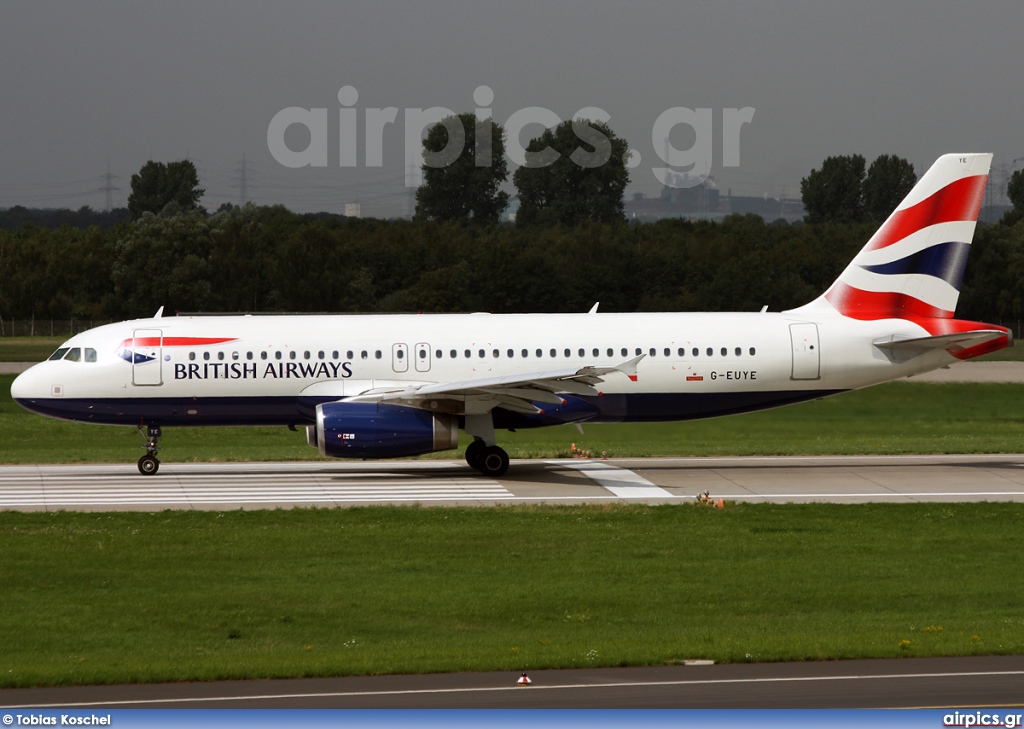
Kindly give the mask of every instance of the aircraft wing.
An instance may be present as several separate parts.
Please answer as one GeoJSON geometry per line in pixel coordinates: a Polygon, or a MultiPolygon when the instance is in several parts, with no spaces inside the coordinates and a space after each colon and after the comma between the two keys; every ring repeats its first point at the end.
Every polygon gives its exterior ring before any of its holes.
{"type": "Polygon", "coordinates": [[[616,366],[589,366],[442,383],[418,384],[402,387],[378,388],[343,400],[351,402],[385,402],[447,412],[466,413],[482,413],[497,407],[524,413],[538,413],[542,411],[532,403],[537,402],[559,405],[564,402],[558,393],[595,396],[600,393],[594,386],[604,381],[604,376],[620,372],[635,381],[637,376],[637,365],[645,354],[616,366]]]}

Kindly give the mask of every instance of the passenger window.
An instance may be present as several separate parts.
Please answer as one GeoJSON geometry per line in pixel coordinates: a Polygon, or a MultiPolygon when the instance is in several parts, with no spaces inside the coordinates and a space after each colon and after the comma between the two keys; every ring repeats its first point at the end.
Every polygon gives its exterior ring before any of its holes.
{"type": "Polygon", "coordinates": [[[722,347],[720,351],[721,352],[721,356],[723,357],[727,356],[728,351],[726,347],[722,347]]]}
{"type": "Polygon", "coordinates": [[[225,354],[222,350],[217,353],[217,359],[220,360],[224,360],[225,358],[225,354]]]}
{"type": "Polygon", "coordinates": [[[677,349],[677,352],[679,357],[685,357],[685,349],[681,347],[677,349]]]}
{"type": "Polygon", "coordinates": [[[366,350],[362,350],[360,354],[361,359],[365,359],[364,360],[368,358],[368,353],[366,350]]]}
{"type": "Polygon", "coordinates": [[[49,357],[49,361],[57,361],[63,359],[69,348],[59,348],[49,357]]]}
{"type": "Polygon", "coordinates": [[[656,348],[652,347],[649,349],[649,353],[651,357],[657,356],[656,355],[656,348]]]}
{"type": "Polygon", "coordinates": [[[251,360],[255,357],[254,356],[252,351],[247,351],[246,356],[246,360],[251,360]]]}
{"type": "Polygon", "coordinates": [[[210,353],[209,351],[205,351],[204,353],[203,351],[203,359],[205,360],[209,360],[210,358],[210,353]]]}
{"type": "MultiPolygon", "coordinates": [[[[426,359],[427,355],[427,353],[425,349],[420,349],[418,355],[420,359],[426,359]]],[[[440,350],[438,350],[438,357],[440,357],[440,350]]]]}
{"type": "Polygon", "coordinates": [[[611,347],[607,348],[607,356],[609,357],[613,357],[614,355],[614,351],[611,347]]]}
{"type": "Polygon", "coordinates": [[[85,354],[85,362],[97,362],[97,354],[95,349],[89,348],[85,348],[84,352],[85,354]]]}
{"type": "Polygon", "coordinates": [[[694,357],[698,357],[699,355],[699,349],[695,347],[692,350],[692,356],[694,357]]]}
{"type": "Polygon", "coordinates": [[[275,351],[275,359],[281,360],[282,358],[282,352],[280,351],[275,351]]]}
{"type": "Polygon", "coordinates": [[[293,360],[297,359],[297,353],[295,350],[291,350],[290,352],[289,350],[289,358],[293,360]]]}
{"type": "Polygon", "coordinates": [[[756,352],[755,348],[753,347],[752,346],[749,350],[749,354],[752,356],[754,356],[756,352]]]}
{"type": "Polygon", "coordinates": [[[76,347],[77,348],[70,348],[64,358],[65,360],[77,362],[81,360],[81,349],[76,347]]]}
{"type": "Polygon", "coordinates": [[[480,359],[486,358],[485,357],[485,350],[481,349],[478,350],[478,355],[480,359]]]}
{"type": "Polygon", "coordinates": [[[439,349],[435,351],[435,356],[437,359],[441,359],[443,355],[443,351],[439,349]]]}
{"type": "Polygon", "coordinates": [[[457,350],[454,350],[454,349],[450,351],[450,357],[454,359],[457,358],[457,350]]]}
{"type": "Polygon", "coordinates": [[[318,351],[318,359],[320,360],[324,360],[325,358],[325,352],[323,351],[318,351]]]}
{"type": "Polygon", "coordinates": [[[543,354],[542,351],[543,350],[538,348],[536,351],[536,355],[538,358],[542,358],[543,354]]]}
{"type": "Polygon", "coordinates": [[[528,350],[524,348],[521,352],[521,356],[524,358],[527,358],[528,356],[528,350]]]}
{"type": "Polygon", "coordinates": [[[556,349],[552,348],[551,350],[550,348],[550,356],[553,358],[557,356],[557,354],[556,349]]]}
{"type": "Polygon", "coordinates": [[[628,352],[627,348],[623,347],[621,350],[621,356],[625,357],[628,356],[628,352]]]}
{"type": "Polygon", "coordinates": [[[239,358],[239,354],[237,351],[233,351],[231,355],[232,360],[238,360],[239,358]]]}
{"type": "Polygon", "coordinates": [[[382,354],[381,350],[376,350],[375,353],[375,358],[379,360],[380,359],[382,358],[382,354]]]}
{"type": "Polygon", "coordinates": [[[493,351],[492,349],[492,355],[494,359],[495,359],[499,358],[499,354],[500,354],[498,349],[494,349],[493,351]]]}
{"type": "Polygon", "coordinates": [[[261,351],[260,356],[261,360],[266,360],[268,357],[268,353],[265,351],[261,351]]]}
{"type": "Polygon", "coordinates": [[[190,351],[188,355],[188,359],[193,362],[196,358],[195,352],[190,351]]]}
{"type": "Polygon", "coordinates": [[[346,359],[350,360],[354,359],[355,356],[353,351],[351,350],[347,350],[346,353],[346,359]]]}
{"type": "Polygon", "coordinates": [[[635,350],[635,355],[640,356],[638,355],[642,354],[642,349],[638,347],[635,350]]]}
{"type": "Polygon", "coordinates": [[[512,349],[508,349],[507,351],[507,355],[509,358],[513,358],[514,356],[514,350],[512,349]]]}
{"type": "Polygon", "coordinates": [[[666,347],[665,349],[664,347],[664,356],[668,357],[669,355],[670,357],[671,352],[670,348],[666,347]]]}
{"type": "Polygon", "coordinates": [[[395,353],[398,360],[403,360],[404,358],[404,351],[400,349],[395,353]]]}
{"type": "Polygon", "coordinates": [[[585,351],[582,347],[578,350],[578,354],[581,358],[585,356],[585,351]]]}
{"type": "Polygon", "coordinates": [[[471,358],[471,351],[468,349],[467,348],[464,352],[465,358],[471,358]]]}
{"type": "Polygon", "coordinates": [[[310,351],[306,350],[308,351],[304,351],[303,357],[305,358],[303,359],[309,360],[311,356],[311,355],[310,351]]]}
{"type": "Polygon", "coordinates": [[[742,350],[740,347],[736,347],[735,350],[735,355],[737,356],[741,356],[742,354],[742,350]]]}
{"type": "Polygon", "coordinates": [[[708,347],[706,351],[707,356],[713,356],[713,348],[709,347],[708,347]]]}
{"type": "Polygon", "coordinates": [[[564,351],[564,356],[568,358],[571,357],[571,350],[568,348],[567,347],[564,351]]]}

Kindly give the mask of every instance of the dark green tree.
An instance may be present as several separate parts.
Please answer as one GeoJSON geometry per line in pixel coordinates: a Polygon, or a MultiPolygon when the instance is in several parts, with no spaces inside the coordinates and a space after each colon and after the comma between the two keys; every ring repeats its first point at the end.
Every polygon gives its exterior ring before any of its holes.
{"type": "Polygon", "coordinates": [[[813,169],[808,176],[801,181],[801,195],[806,212],[805,221],[810,224],[827,222],[848,223],[862,222],[865,217],[863,186],[865,175],[865,159],[860,155],[829,157],[825,159],[820,170],[813,169]]]}
{"type": "Polygon", "coordinates": [[[885,220],[912,189],[918,180],[912,164],[908,160],[892,155],[879,155],[870,166],[863,184],[863,193],[865,212],[869,220],[880,222],[885,220]]]}
{"type": "Polygon", "coordinates": [[[174,202],[183,213],[199,209],[198,201],[206,191],[200,187],[196,169],[192,161],[184,160],[165,164],[150,160],[135,174],[131,176],[131,192],[128,199],[128,208],[133,219],[139,218],[145,212],[160,214],[168,204],[174,202]]]}
{"type": "Polygon", "coordinates": [[[627,141],[618,137],[606,123],[586,120],[569,120],[549,129],[529,143],[526,150],[526,164],[514,173],[513,180],[519,194],[520,204],[516,219],[519,226],[556,225],[574,226],[584,222],[620,222],[625,220],[623,194],[630,177],[626,165],[629,153],[627,141]]]}
{"type": "Polygon", "coordinates": [[[1024,170],[1017,170],[1011,176],[1008,183],[1007,191],[1007,195],[1014,207],[1015,211],[1024,212],[1024,170]]]}
{"type": "Polygon", "coordinates": [[[508,204],[509,194],[499,189],[507,178],[507,161],[505,157],[505,134],[502,127],[488,118],[479,120],[471,112],[445,118],[431,127],[423,143],[424,154],[423,183],[417,191],[415,218],[425,220],[470,222],[485,225],[495,225],[508,204]]]}

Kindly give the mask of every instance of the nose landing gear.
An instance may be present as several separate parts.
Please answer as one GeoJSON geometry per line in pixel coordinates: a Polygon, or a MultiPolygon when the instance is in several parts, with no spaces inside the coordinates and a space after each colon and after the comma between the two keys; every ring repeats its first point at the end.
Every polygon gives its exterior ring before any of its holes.
{"type": "MultiPolygon", "coordinates": [[[[162,434],[160,426],[150,426],[147,429],[147,443],[141,447],[147,452],[138,461],[138,468],[141,474],[146,475],[153,475],[157,473],[160,463],[156,456],[159,449],[158,440],[162,434]]],[[[139,429],[141,433],[143,426],[140,425],[139,429]]]]}

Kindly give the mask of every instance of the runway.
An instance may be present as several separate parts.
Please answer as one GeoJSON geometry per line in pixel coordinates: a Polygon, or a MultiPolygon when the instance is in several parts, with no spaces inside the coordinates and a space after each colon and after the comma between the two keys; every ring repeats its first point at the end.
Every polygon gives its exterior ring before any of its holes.
{"type": "Polygon", "coordinates": [[[864,708],[968,708],[1021,706],[1024,656],[985,656],[952,658],[919,658],[801,663],[742,664],[532,671],[530,687],[517,687],[518,673],[448,674],[109,686],[65,687],[0,690],[0,706],[7,708],[262,708],[864,708]]]}
{"type": "Polygon", "coordinates": [[[41,511],[69,510],[86,511],[191,509],[210,510],[349,506],[375,504],[400,504],[488,506],[517,503],[692,503],[701,491],[726,502],[837,503],[944,501],[1024,501],[1024,454],[926,456],[833,456],[724,458],[515,461],[507,476],[496,480],[483,478],[461,461],[320,462],[163,464],[157,476],[141,476],[133,464],[0,466],[0,510],[41,511]]]}

